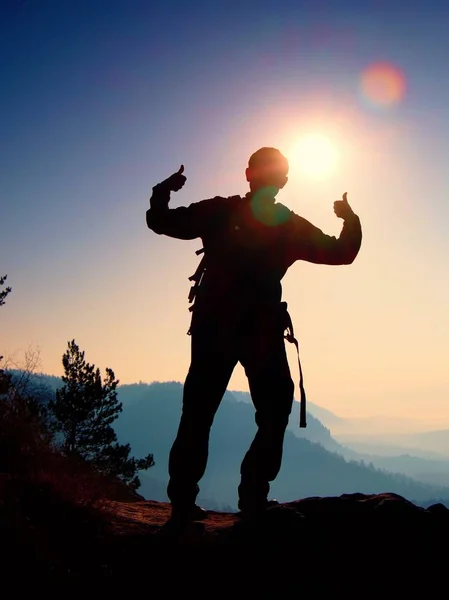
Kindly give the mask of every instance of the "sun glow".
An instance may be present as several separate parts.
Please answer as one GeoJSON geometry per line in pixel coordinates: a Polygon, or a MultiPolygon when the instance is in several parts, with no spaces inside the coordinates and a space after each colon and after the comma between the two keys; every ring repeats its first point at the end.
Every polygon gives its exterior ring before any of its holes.
{"type": "Polygon", "coordinates": [[[335,169],[338,161],[338,153],[335,147],[329,139],[325,135],[317,134],[308,134],[298,140],[293,146],[289,154],[289,160],[291,169],[297,170],[305,176],[317,179],[323,179],[331,175],[335,169]]]}

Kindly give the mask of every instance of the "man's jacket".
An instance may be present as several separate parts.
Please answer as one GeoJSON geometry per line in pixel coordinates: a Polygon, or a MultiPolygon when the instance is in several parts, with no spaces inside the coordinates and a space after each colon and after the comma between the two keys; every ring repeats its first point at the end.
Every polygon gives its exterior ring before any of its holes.
{"type": "Polygon", "coordinates": [[[156,233],[187,240],[201,238],[205,252],[206,268],[195,302],[195,308],[208,312],[263,308],[279,304],[282,295],[281,280],[290,266],[297,260],[330,265],[347,265],[353,262],[360,249],[362,237],[361,225],[358,216],[353,214],[345,220],[339,237],[326,235],[318,228],[273,199],[249,193],[245,196],[217,197],[193,203],[186,207],[169,208],[170,192],[155,185],[146,216],[147,226],[156,233]]]}

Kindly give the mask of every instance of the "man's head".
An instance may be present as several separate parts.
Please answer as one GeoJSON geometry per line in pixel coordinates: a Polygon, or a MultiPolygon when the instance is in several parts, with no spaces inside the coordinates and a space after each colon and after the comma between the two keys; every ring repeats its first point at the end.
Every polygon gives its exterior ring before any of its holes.
{"type": "Polygon", "coordinates": [[[250,185],[251,191],[255,192],[262,188],[267,187],[274,188],[278,191],[284,187],[288,180],[287,173],[288,175],[289,165],[287,160],[278,149],[270,147],[262,147],[250,156],[246,174],[246,178],[250,185]]]}

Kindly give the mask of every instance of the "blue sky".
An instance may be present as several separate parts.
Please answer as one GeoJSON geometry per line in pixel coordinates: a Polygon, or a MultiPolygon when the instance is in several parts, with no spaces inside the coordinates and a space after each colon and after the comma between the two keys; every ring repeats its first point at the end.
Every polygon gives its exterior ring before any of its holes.
{"type": "MultiPolygon", "coordinates": [[[[347,271],[295,264],[283,286],[295,321],[299,323],[310,382],[317,403],[350,414],[411,410],[402,403],[391,404],[391,395],[417,393],[415,405],[429,382],[440,390],[434,397],[434,415],[447,417],[449,329],[447,307],[449,299],[447,227],[449,223],[447,159],[449,148],[447,57],[449,53],[449,9],[444,3],[249,1],[195,2],[112,0],[0,0],[0,70],[3,84],[0,99],[0,274],[6,273],[13,291],[0,315],[2,353],[19,356],[30,343],[41,346],[43,370],[59,374],[67,340],[75,338],[93,363],[114,368],[121,381],[184,379],[189,359],[187,279],[196,266],[194,251],[201,243],[162,239],[146,229],[144,216],[152,186],[185,164],[188,185],[171,200],[174,207],[212,196],[247,192],[243,173],[249,154],[262,145],[277,145],[287,154],[296,137],[316,129],[332,138],[341,155],[340,169],[326,180],[315,182],[297,174],[293,166],[281,201],[328,232],[338,235],[341,224],[332,216],[331,203],[345,191],[362,220],[365,238],[359,260],[347,271]],[[404,76],[407,92],[395,106],[377,106],[361,91],[360,76],[371,63],[392,63],[404,76]],[[370,400],[361,406],[358,398],[369,389],[370,400]],[[341,353],[348,357],[343,368],[334,360],[341,353]]],[[[242,372],[237,370],[233,387],[246,388],[242,372]]]]}

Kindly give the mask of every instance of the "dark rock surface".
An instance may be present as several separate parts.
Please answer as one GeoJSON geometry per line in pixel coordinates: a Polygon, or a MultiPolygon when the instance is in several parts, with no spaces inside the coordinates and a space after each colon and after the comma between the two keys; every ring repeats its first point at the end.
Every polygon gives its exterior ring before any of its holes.
{"type": "Polygon", "coordinates": [[[51,552],[52,561],[36,556],[36,562],[28,560],[26,567],[30,580],[51,586],[71,582],[75,591],[77,585],[109,587],[116,591],[125,585],[130,591],[145,590],[145,596],[162,595],[166,598],[193,593],[198,597],[232,595],[236,598],[252,594],[266,598],[291,593],[310,597],[337,596],[398,598],[447,597],[449,510],[442,505],[435,505],[423,510],[398,495],[385,493],[376,495],[353,494],[337,497],[307,498],[273,507],[255,522],[243,522],[237,514],[208,511],[205,521],[191,524],[185,531],[174,534],[163,527],[170,515],[170,505],[151,501],[111,502],[109,512],[110,521],[106,531],[85,539],[77,537],[69,553],[51,552]]]}

